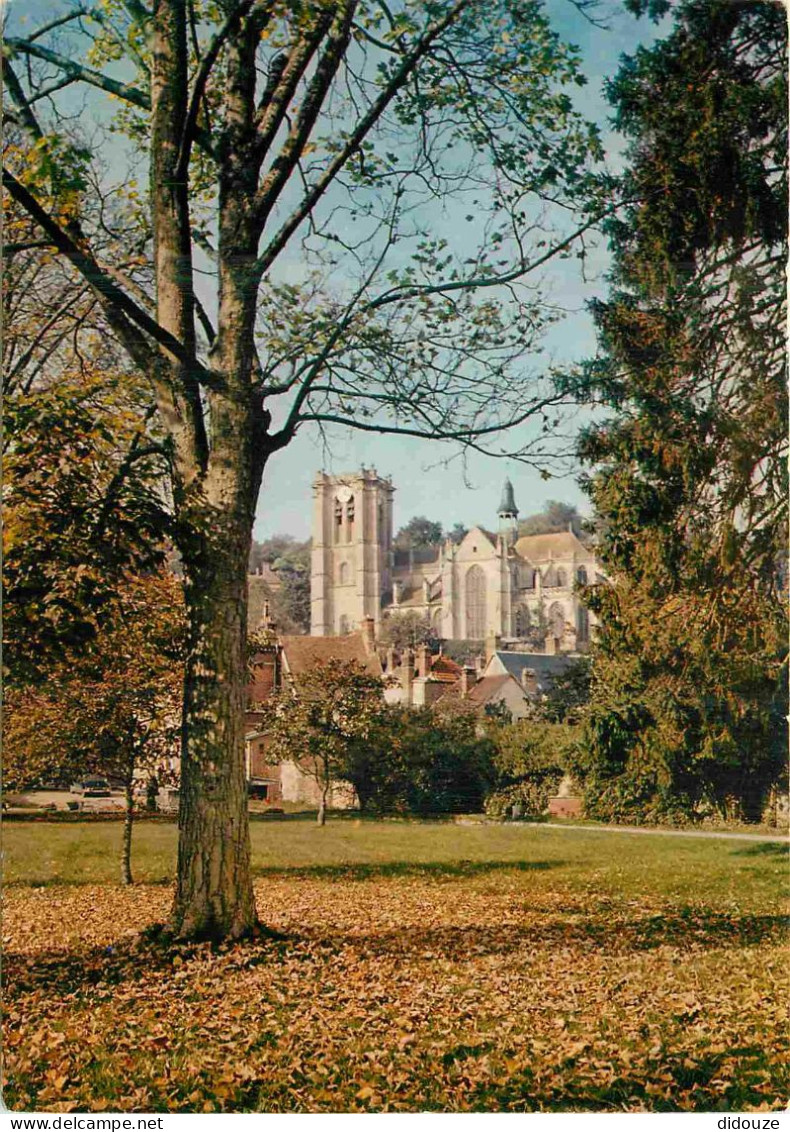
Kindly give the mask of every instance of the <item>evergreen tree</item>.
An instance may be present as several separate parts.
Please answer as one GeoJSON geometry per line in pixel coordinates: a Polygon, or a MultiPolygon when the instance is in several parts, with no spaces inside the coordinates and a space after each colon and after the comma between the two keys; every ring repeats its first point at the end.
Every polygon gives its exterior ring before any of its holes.
{"type": "MultiPolygon", "coordinates": [[[[616,263],[613,295],[594,307],[602,351],[576,381],[577,395],[609,406],[613,414],[584,434],[580,454],[594,469],[586,482],[601,524],[600,552],[615,585],[588,590],[587,600],[602,622],[594,663],[592,698],[578,770],[585,774],[588,812],[633,819],[713,804],[722,814],[758,819],[767,790],[781,771],[786,745],[783,705],[786,619],[780,581],[787,534],[785,341],[786,175],[787,140],[786,21],[782,10],[767,4],[691,0],[676,7],[673,31],[666,39],[626,60],[609,89],[617,124],[631,141],[624,189],[634,204],[610,230],[616,263]]],[[[669,7],[635,0],[631,9],[661,16],[669,7]]]]}

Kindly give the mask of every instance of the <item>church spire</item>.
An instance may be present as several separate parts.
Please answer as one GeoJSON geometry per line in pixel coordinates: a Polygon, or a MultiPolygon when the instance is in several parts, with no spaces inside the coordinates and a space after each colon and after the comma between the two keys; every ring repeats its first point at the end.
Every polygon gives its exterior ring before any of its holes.
{"type": "Polygon", "coordinates": [[[506,478],[503,485],[502,495],[498,510],[498,514],[501,519],[506,518],[517,518],[518,514],[518,509],[515,502],[513,486],[509,478],[506,478]]]}
{"type": "Polygon", "coordinates": [[[517,532],[518,509],[516,505],[512,483],[507,477],[503,485],[502,495],[498,510],[499,524],[501,533],[511,537],[517,532]]]}

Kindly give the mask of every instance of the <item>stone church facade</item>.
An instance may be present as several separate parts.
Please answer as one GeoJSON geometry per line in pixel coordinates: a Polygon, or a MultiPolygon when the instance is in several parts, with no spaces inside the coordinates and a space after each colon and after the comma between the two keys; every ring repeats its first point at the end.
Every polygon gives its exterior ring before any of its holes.
{"type": "Polygon", "coordinates": [[[460,542],[406,552],[393,547],[393,483],[372,469],[362,469],[357,473],[330,476],[320,473],[313,484],[311,595],[311,635],[318,636],[344,635],[360,628],[365,618],[373,617],[377,630],[383,618],[411,610],[430,619],[437,636],[445,640],[483,640],[496,637],[507,643],[531,642],[531,647],[552,652],[586,651],[594,619],[580,600],[576,586],[605,580],[593,552],[570,531],[518,537],[518,512],[510,480],[505,482],[495,530],[475,525],[460,542]]]}

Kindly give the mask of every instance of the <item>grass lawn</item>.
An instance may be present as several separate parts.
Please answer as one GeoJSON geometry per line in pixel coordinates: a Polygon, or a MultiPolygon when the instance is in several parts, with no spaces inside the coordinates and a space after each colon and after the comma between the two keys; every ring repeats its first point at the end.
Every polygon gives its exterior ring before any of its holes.
{"type": "Polygon", "coordinates": [[[167,916],[175,855],[175,826],[140,822],[134,834],[135,887],[117,885],[120,824],[8,823],[5,828],[4,984],[6,1103],[16,1110],[233,1111],[667,1111],[780,1109],[787,1101],[786,849],[776,843],[653,837],[539,827],[337,821],[320,830],[308,821],[252,822],[253,854],[259,912],[284,937],[217,949],[201,946],[164,947],[140,937],[140,929],[167,916]]]}

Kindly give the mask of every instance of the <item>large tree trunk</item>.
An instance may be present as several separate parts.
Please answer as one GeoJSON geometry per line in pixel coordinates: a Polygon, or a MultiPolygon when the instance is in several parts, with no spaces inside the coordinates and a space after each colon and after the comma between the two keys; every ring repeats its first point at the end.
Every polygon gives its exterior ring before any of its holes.
{"type": "Polygon", "coordinates": [[[250,539],[250,522],[234,524],[228,520],[222,537],[212,530],[202,538],[200,552],[185,558],[188,641],[182,736],[177,886],[170,927],[176,937],[214,939],[250,936],[257,926],[250,868],[250,847],[244,750],[244,716],[247,675],[246,652],[247,570],[250,539]]]}

